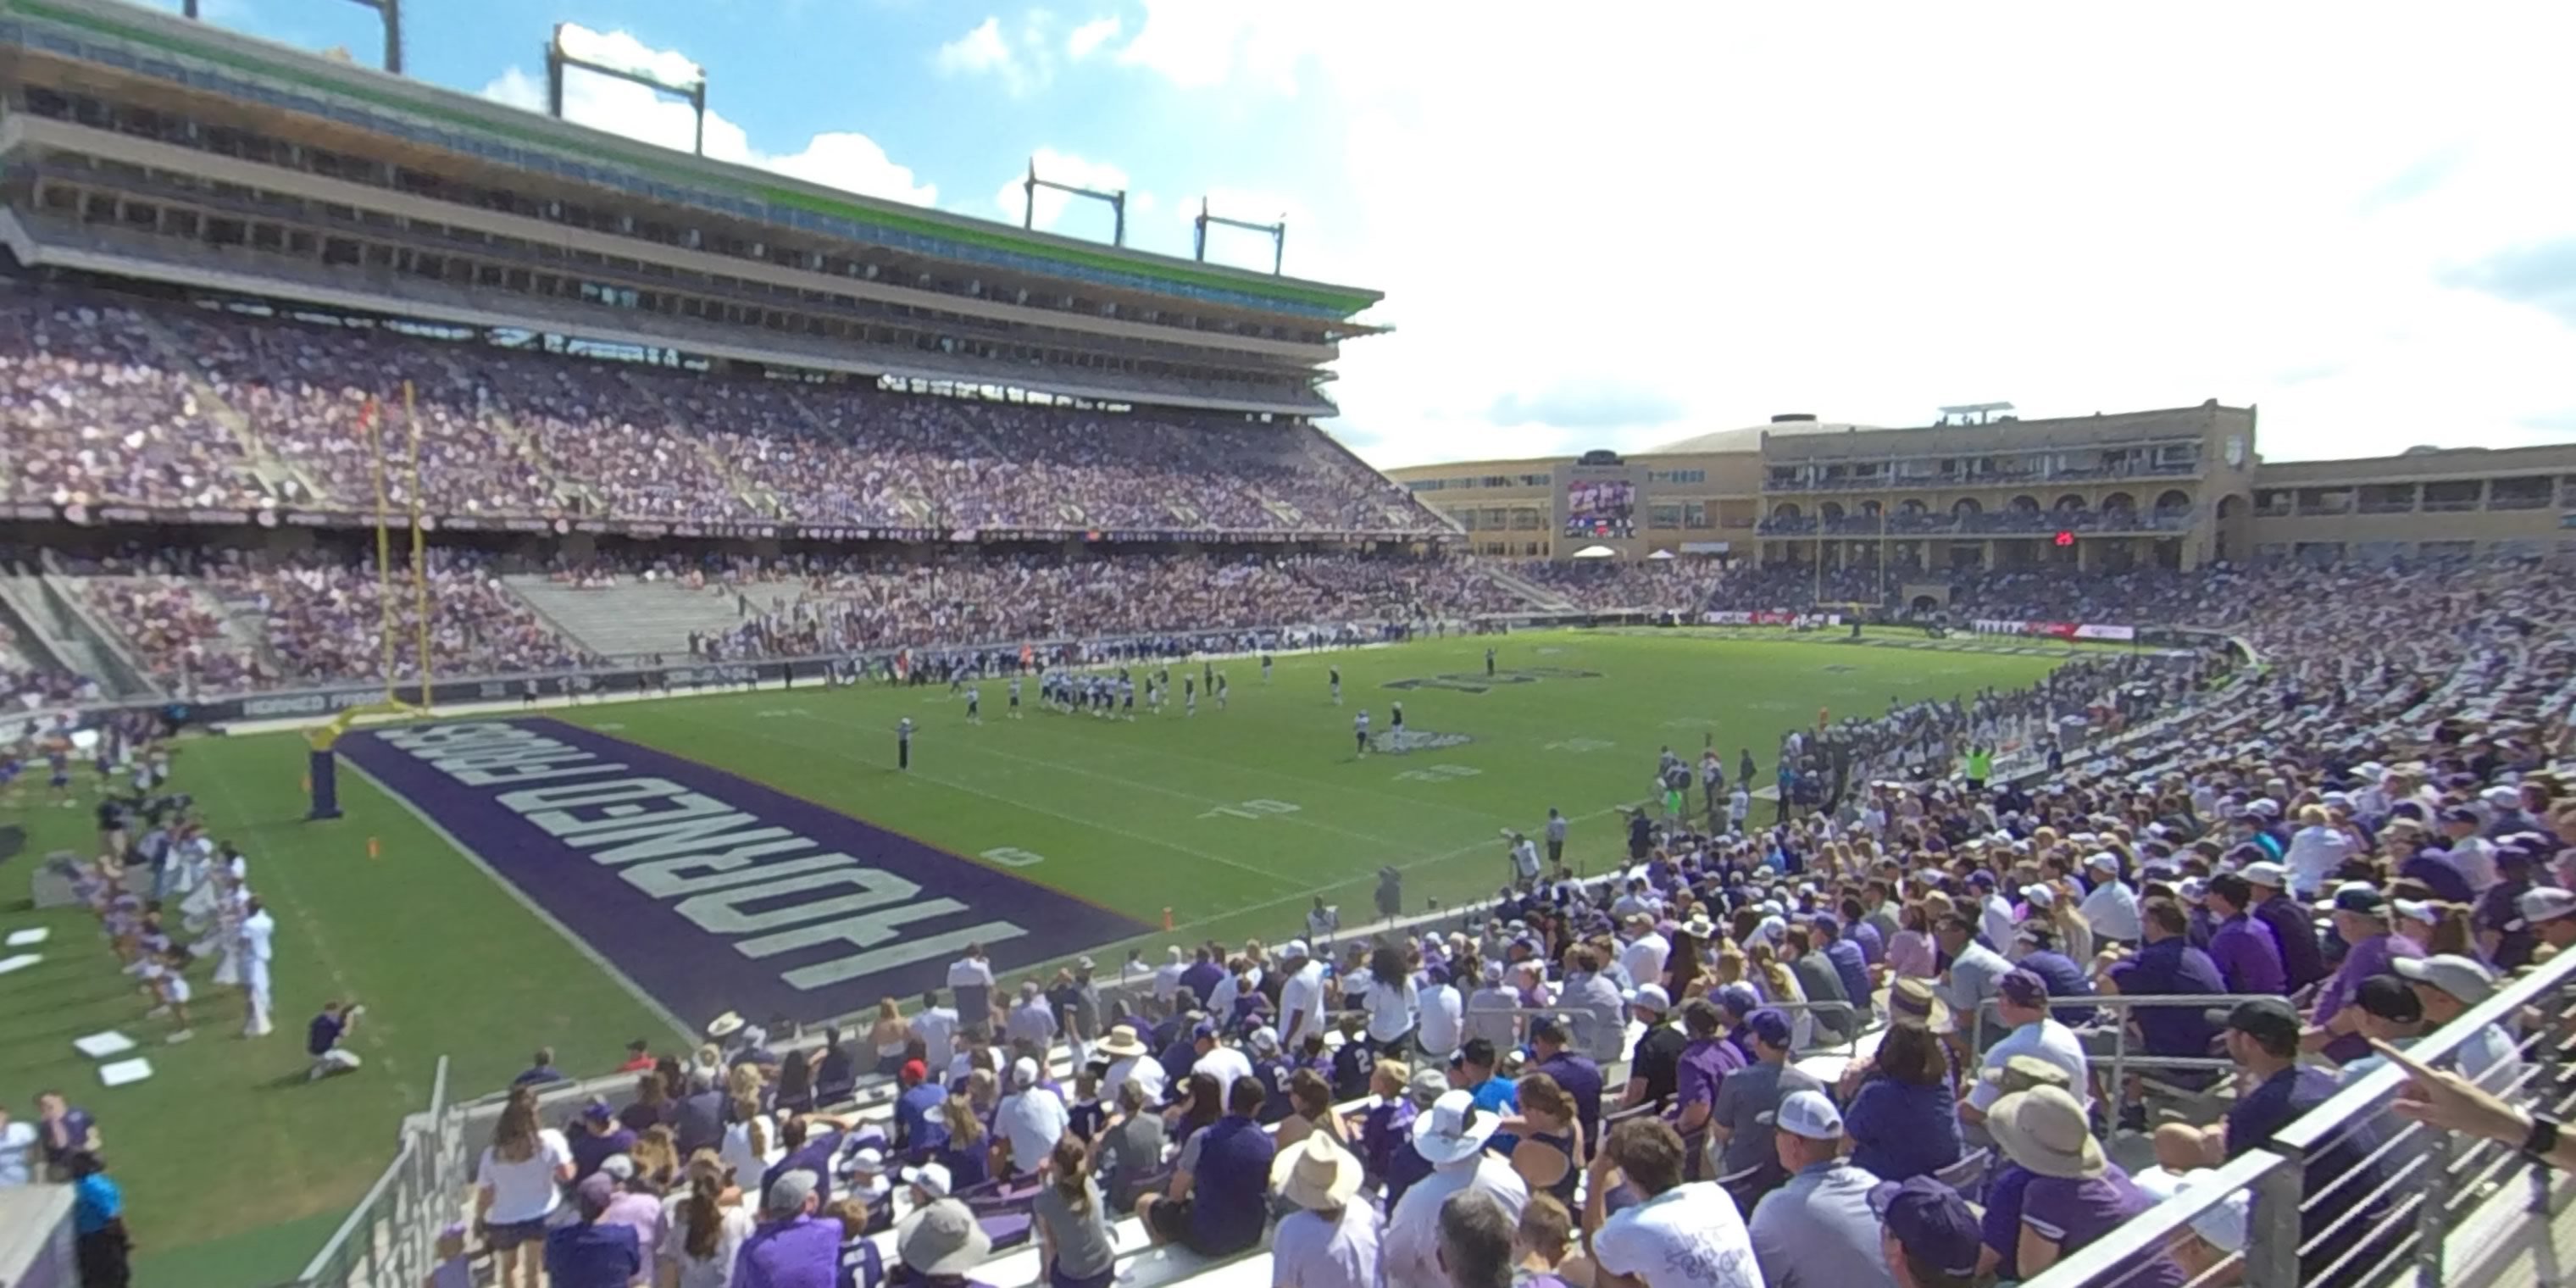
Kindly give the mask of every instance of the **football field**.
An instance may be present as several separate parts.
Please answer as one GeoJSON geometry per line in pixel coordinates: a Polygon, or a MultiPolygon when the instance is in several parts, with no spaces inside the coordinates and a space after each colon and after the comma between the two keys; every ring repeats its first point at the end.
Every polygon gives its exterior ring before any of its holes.
{"type": "MultiPolygon", "coordinates": [[[[544,1044],[575,1077],[608,1071],[635,1036],[670,1050],[720,1009],[819,1021],[936,983],[966,940],[986,942],[1005,980],[1086,951],[1112,979],[1130,947],[1293,935],[1318,894],[1355,927],[1368,917],[1380,867],[1402,868],[1407,912],[1491,894],[1508,873],[1500,828],[1539,832],[1551,805],[1573,820],[1567,859],[1596,872],[1625,852],[1618,809],[1647,800],[1658,750],[1753,752],[1766,787],[1779,733],[1818,718],[2032,682],[2068,655],[2062,645],[1896,635],[1738,638],[1720,631],[1534,633],[1281,657],[1266,684],[1253,658],[1221,660],[1229,700],[1111,720],[1044,710],[1032,681],[1013,720],[1004,684],[983,684],[980,726],[945,686],[782,689],[468,716],[343,738],[342,820],[303,823],[306,744],[294,733],[189,740],[175,774],[219,836],[238,841],[277,920],[277,1035],[241,1040],[238,1004],[199,963],[196,1037],[178,1045],[113,963],[85,912],[9,906],[0,926],[52,928],[41,963],[0,976],[0,1097],[25,1118],[37,1089],[58,1086],[98,1116],[151,1282],[246,1286],[290,1277],[385,1164],[400,1114],[423,1107],[442,1055],[457,1097],[498,1089],[544,1044]],[[367,1003],[353,1042],[366,1068],[316,1085],[303,1082],[303,1022],[332,997],[367,1003]],[[106,1028],[137,1038],[156,1067],[151,1080],[107,1090],[70,1040],[106,1028]],[[1381,749],[1357,756],[1352,721],[1365,708],[1381,749]],[[1387,745],[1392,703],[1402,702],[1410,750],[1387,745]],[[911,768],[896,768],[896,725],[914,721],[911,768]]],[[[90,810],[53,807],[37,787],[7,806],[28,855],[94,844],[90,810]]],[[[1172,664],[1173,690],[1206,671],[1172,664]]]]}

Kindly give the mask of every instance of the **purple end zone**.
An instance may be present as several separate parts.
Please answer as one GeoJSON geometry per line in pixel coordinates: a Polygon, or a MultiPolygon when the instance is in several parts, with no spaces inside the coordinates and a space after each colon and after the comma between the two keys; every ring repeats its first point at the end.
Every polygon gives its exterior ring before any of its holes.
{"type": "Polygon", "coordinates": [[[528,718],[368,731],[340,739],[340,753],[435,822],[676,1016],[693,1025],[734,1009],[759,1022],[776,1013],[811,1022],[944,985],[946,967],[970,941],[985,943],[997,974],[1148,931],[1143,923],[721,770],[560,721],[528,718]]]}

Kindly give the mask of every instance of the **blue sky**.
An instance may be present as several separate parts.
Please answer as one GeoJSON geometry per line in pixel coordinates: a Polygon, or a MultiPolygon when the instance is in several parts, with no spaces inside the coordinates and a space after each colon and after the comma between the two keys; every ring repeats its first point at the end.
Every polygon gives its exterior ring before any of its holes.
{"type": "MultiPolygon", "coordinates": [[[[2370,4],[2178,3],[2141,11],[2057,4],[1760,6],[1632,0],[1612,6],[1340,0],[1049,0],[1039,5],[882,0],[566,0],[536,9],[490,0],[417,0],[407,15],[411,75],[525,105],[539,101],[546,30],[572,20],[639,54],[675,50],[708,69],[715,153],[861,191],[1017,222],[1017,178],[1033,152],[1051,176],[1131,190],[1130,245],[1185,255],[1199,195],[1250,219],[1288,215],[1290,273],[1380,288],[1396,334],[1351,344],[1332,392],[1345,414],[1332,428],[1378,464],[1649,445],[1795,410],[1864,424],[1924,424],[1940,404],[2012,400],[2030,417],[2220,401],[2261,405],[2260,448],[2274,460],[2369,454],[2425,443],[2507,446],[2576,438],[2576,129],[2560,95],[2576,5],[2463,2],[2424,24],[2419,10],[2370,4]]],[[[309,0],[206,0],[209,20],[307,48],[377,49],[371,11],[309,0]]],[[[576,72],[567,113],[587,123],[686,146],[685,109],[576,72]]],[[[1049,200],[1042,224],[1106,240],[1107,209],[1049,200]]],[[[1221,233],[1211,258],[1266,268],[1266,238],[1221,233]]]]}

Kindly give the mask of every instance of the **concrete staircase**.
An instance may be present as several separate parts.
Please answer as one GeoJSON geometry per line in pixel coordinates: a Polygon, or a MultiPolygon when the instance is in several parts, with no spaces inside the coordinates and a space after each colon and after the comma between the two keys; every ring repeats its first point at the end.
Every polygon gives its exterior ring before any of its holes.
{"type": "Polygon", "coordinates": [[[733,594],[713,588],[691,590],[673,582],[625,583],[606,588],[577,588],[540,575],[505,576],[502,582],[541,615],[588,650],[615,660],[656,653],[673,658],[687,658],[690,632],[713,633],[730,629],[739,623],[733,594]]]}
{"type": "Polygon", "coordinates": [[[148,310],[134,310],[139,331],[150,339],[167,370],[187,381],[200,413],[224,428],[242,446],[251,460],[250,472],[266,492],[283,497],[319,498],[326,495],[302,470],[269,451],[248,415],[223,398],[184,342],[148,310]]]}
{"type": "Polygon", "coordinates": [[[773,493],[744,479],[720,453],[701,436],[691,432],[691,424],[678,405],[669,399],[651,382],[637,378],[634,373],[620,372],[627,384],[658,407],[685,439],[696,447],[712,472],[724,481],[728,490],[758,513],[774,518],[785,517],[783,505],[773,493]]]}
{"type": "Polygon", "coordinates": [[[1528,600],[1537,610],[1553,612],[1572,612],[1578,610],[1578,606],[1562,595],[1548,589],[1495,562],[1484,562],[1479,565],[1481,570],[1501,587],[1528,600]]]}
{"type": "Polygon", "coordinates": [[[476,390],[477,420],[510,448],[535,476],[544,481],[558,500],[573,510],[592,515],[605,513],[605,502],[595,491],[557,470],[538,442],[516,424],[503,401],[489,392],[468,368],[451,355],[433,346],[429,351],[436,361],[467,386],[476,390]]]}

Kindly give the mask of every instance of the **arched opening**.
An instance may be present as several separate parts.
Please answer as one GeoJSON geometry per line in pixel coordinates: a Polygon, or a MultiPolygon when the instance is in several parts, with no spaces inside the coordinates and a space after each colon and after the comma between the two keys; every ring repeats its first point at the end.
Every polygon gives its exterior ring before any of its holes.
{"type": "Polygon", "coordinates": [[[1820,504],[1819,515],[1826,522],[1836,522],[1846,517],[1844,507],[1838,502],[1828,501],[1820,504]]]}
{"type": "Polygon", "coordinates": [[[1795,520],[1803,516],[1799,506],[1792,502],[1783,502],[1776,506],[1772,516],[1777,519],[1795,520]]]}
{"type": "MultiPolygon", "coordinates": [[[[2154,507],[2160,512],[2169,512],[2185,510],[2191,506],[2191,498],[2185,491],[2178,489],[2168,489],[2158,496],[2154,507]]],[[[2227,513],[2226,506],[2222,502],[2221,511],[2222,518],[2227,513]]],[[[2230,500],[2237,500],[2231,496],[2230,500]]]]}
{"type": "Polygon", "coordinates": [[[2104,496],[2100,508],[2106,513],[2117,512],[2126,513],[2133,512],[2135,508],[2135,501],[2132,495],[2124,491],[2116,491],[2104,496]]]}
{"type": "Polygon", "coordinates": [[[2055,511],[2080,511],[2086,508],[2084,500],[2081,496],[2074,494],[2065,494],[2056,499],[2052,507],[2055,511]]]}
{"type": "Polygon", "coordinates": [[[2008,503],[2008,511],[2017,515],[2037,515],[2041,509],[2040,504],[2034,496],[2024,494],[2013,497],[2008,503]]]}
{"type": "Polygon", "coordinates": [[[1938,612],[1942,606],[1938,599],[1930,595],[1916,595],[1910,605],[1911,611],[1919,614],[1938,612]]]}
{"type": "Polygon", "coordinates": [[[1983,513],[1982,505],[1976,500],[1972,498],[1961,498],[1952,505],[1952,513],[1956,516],[1964,518],[1979,515],[1983,513]]]}
{"type": "Polygon", "coordinates": [[[1904,517],[1918,517],[1926,513],[1928,508],[1925,502],[1918,498],[1906,498],[1899,503],[1897,513],[1904,517]]]}
{"type": "Polygon", "coordinates": [[[1879,516],[1882,511],[1881,503],[1873,498],[1860,503],[1860,513],[1863,517],[1874,518],[1879,516]]]}

